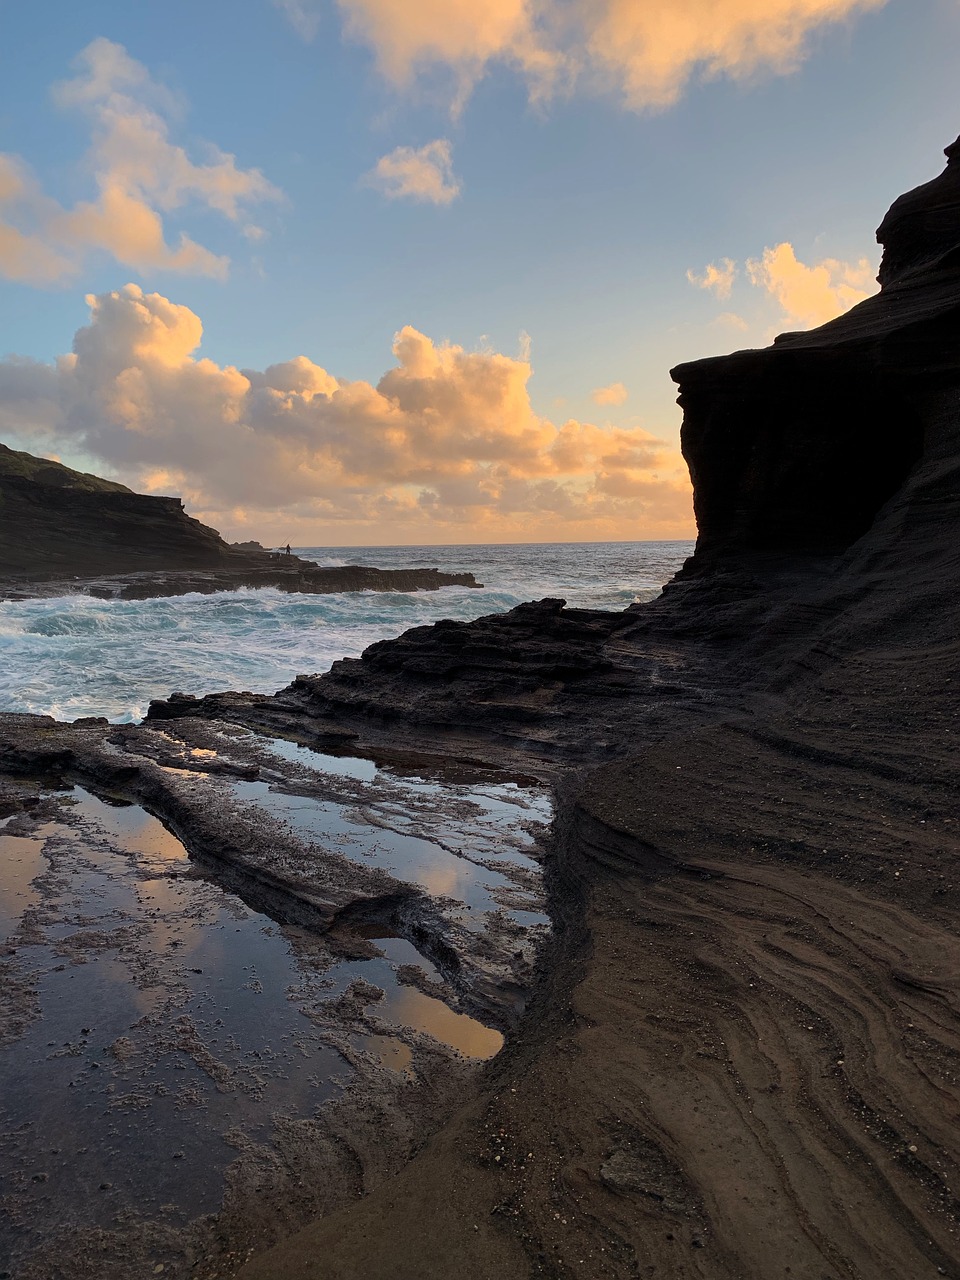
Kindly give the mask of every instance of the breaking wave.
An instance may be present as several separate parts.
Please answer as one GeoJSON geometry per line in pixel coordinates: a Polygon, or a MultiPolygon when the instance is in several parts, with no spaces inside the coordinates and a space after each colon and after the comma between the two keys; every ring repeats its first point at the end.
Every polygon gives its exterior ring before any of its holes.
{"type": "Polygon", "coordinates": [[[0,603],[0,710],[45,713],[70,721],[84,715],[104,715],[115,721],[139,720],[151,699],[178,690],[201,694],[230,688],[271,694],[299,673],[326,671],[337,658],[358,656],[370,643],[442,618],[465,620],[508,609],[525,600],[561,596],[572,606],[621,609],[634,601],[653,598],[693,549],[689,542],[385,548],[304,548],[298,553],[327,565],[356,563],[391,568],[423,566],[474,572],[484,590],[450,587],[436,592],[293,595],[270,589],[132,601],[106,601],[83,595],[0,603]]]}

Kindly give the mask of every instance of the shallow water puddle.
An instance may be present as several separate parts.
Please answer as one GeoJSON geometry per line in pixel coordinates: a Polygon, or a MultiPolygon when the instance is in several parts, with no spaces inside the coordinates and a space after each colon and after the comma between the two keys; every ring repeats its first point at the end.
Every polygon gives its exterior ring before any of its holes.
{"type": "Polygon", "coordinates": [[[43,867],[42,849],[44,844],[40,837],[5,834],[0,825],[0,858],[3,862],[3,871],[0,877],[0,942],[5,941],[18,925],[23,911],[37,902],[37,896],[32,887],[32,883],[43,867]]]}
{"type": "Polygon", "coordinates": [[[280,739],[255,739],[262,750],[298,767],[295,776],[265,781],[229,783],[237,798],[260,806],[288,822],[298,834],[311,840],[332,842],[339,855],[373,865],[406,882],[419,885],[436,898],[447,899],[446,915],[473,930],[483,930],[487,913],[506,913],[525,929],[547,930],[550,922],[544,910],[539,845],[552,813],[549,797],[533,787],[496,779],[463,781],[409,774],[362,759],[330,755],[280,739]],[[327,799],[310,793],[310,779],[322,780],[341,779],[346,792],[327,799]]]}
{"type": "Polygon", "coordinates": [[[197,872],[179,840],[139,806],[115,806],[77,788],[61,801],[56,819],[33,822],[22,814],[0,826],[0,931],[3,964],[17,979],[9,986],[27,1028],[0,1049],[0,1180],[4,1225],[0,1227],[0,1259],[15,1248],[25,1254],[49,1232],[64,1225],[107,1226],[128,1210],[178,1223],[219,1206],[225,1169],[236,1156],[238,1135],[269,1145],[273,1115],[309,1116],[353,1074],[351,1067],[414,1074],[421,1033],[475,1059],[492,1056],[502,1044],[501,1034],[454,1010],[422,988],[441,976],[408,941],[393,937],[374,941],[381,954],[365,960],[338,960],[313,934],[279,926],[197,872]]]}

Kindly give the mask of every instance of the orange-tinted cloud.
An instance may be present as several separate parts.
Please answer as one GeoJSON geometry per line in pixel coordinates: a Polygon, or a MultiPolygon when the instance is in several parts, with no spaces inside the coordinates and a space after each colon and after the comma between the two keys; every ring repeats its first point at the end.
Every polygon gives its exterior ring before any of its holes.
{"type": "Polygon", "coordinates": [[[66,210],[44,194],[22,160],[0,155],[0,275],[45,284],[74,275],[90,251],[103,251],[128,267],[224,277],[229,261],[181,233],[174,247],[167,242],[163,216],[190,204],[212,210],[238,224],[250,203],[280,196],[259,171],[239,169],[233,156],[209,146],[207,163],[195,164],[183,148],[170,141],[166,114],[177,109],[171,95],[120,45],[98,37],[76,58],[77,77],[55,87],[55,97],[64,108],[88,116],[93,136],[86,162],[98,194],[66,210]]]}
{"type": "Polygon", "coordinates": [[[452,170],[452,147],[447,139],[437,139],[417,149],[401,145],[380,159],[365,180],[391,199],[410,199],[417,202],[444,205],[451,203],[460,193],[461,187],[452,170]]]}
{"type": "Polygon", "coordinates": [[[607,428],[572,420],[559,426],[534,412],[527,390],[529,363],[497,353],[437,343],[408,325],[394,339],[395,364],[375,383],[340,379],[303,355],[258,371],[219,365],[195,355],[202,333],[201,320],[188,308],[129,284],[119,291],[90,297],[91,322],[77,333],[73,351],[55,366],[16,360],[0,361],[0,431],[45,448],[82,449],[131,484],[182,492],[194,509],[238,528],[241,509],[248,524],[319,525],[371,531],[368,540],[408,537],[493,537],[534,536],[686,536],[692,528],[687,473],[677,452],[645,431],[607,428]]]}
{"type": "Polygon", "coordinates": [[[702,273],[698,274],[691,269],[687,270],[686,275],[688,282],[699,288],[712,292],[721,300],[729,298],[737,272],[737,264],[729,258],[723,258],[717,263],[708,264],[702,273]]]}
{"type": "Polygon", "coordinates": [[[496,62],[514,67],[526,78],[532,98],[542,100],[558,89],[580,84],[597,93],[613,89],[631,110],[661,109],[674,103],[691,80],[726,76],[739,79],[763,71],[781,74],[794,70],[805,57],[811,35],[821,28],[881,8],[887,0],[484,0],[422,0],[413,6],[402,0],[338,0],[347,35],[370,46],[382,76],[400,88],[420,74],[443,71],[453,78],[453,107],[459,107],[488,66],[496,62]]]}
{"type": "Polygon", "coordinates": [[[622,382],[616,382],[606,386],[593,389],[592,398],[597,405],[604,406],[608,405],[617,406],[622,405],[628,397],[628,390],[622,382]]]}
{"type": "Polygon", "coordinates": [[[766,248],[761,258],[749,260],[746,265],[751,282],[771,294],[783,307],[783,322],[797,330],[815,327],[841,314],[876,291],[875,268],[867,258],[861,258],[856,264],[828,258],[809,266],[798,260],[793,246],[786,241],[773,248],[766,248]]]}
{"type": "MultiPolygon", "coordinates": [[[[866,256],[853,263],[828,257],[809,265],[798,259],[793,244],[782,242],[774,247],[765,248],[760,258],[748,259],[745,265],[745,275],[751,285],[763,291],[778,303],[781,313],[775,323],[776,328],[806,329],[822,324],[846,311],[876,291],[875,267],[866,256]]],[[[738,264],[725,257],[717,264],[710,264],[700,276],[688,269],[687,278],[692,285],[714,292],[718,298],[728,299],[738,274],[738,264]]],[[[716,317],[712,323],[744,331],[750,327],[747,321],[736,312],[727,311],[716,317]]]]}

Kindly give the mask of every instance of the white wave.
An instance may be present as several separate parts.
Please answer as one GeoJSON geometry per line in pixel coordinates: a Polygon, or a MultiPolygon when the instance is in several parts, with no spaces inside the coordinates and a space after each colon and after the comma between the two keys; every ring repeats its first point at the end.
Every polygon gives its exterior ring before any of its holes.
{"type": "Polygon", "coordinates": [[[511,608],[522,601],[546,597],[564,597],[570,605],[620,609],[635,600],[652,598],[690,552],[689,544],[624,544],[620,543],[509,547],[304,549],[308,558],[335,563],[365,563],[387,568],[424,564],[450,570],[473,571],[486,589],[447,587],[436,592],[297,595],[267,588],[132,601],[108,600],[77,594],[53,598],[0,603],[0,709],[43,713],[70,720],[86,715],[105,715],[117,722],[141,719],[150,700],[178,690],[200,694],[231,688],[271,694],[299,673],[325,672],[337,658],[358,656],[371,643],[444,617],[465,620],[511,608]]]}

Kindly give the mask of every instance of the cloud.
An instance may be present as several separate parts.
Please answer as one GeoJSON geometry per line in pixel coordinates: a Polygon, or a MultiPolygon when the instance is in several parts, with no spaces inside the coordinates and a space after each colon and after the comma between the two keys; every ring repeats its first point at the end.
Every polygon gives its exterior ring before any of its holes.
{"type": "Polygon", "coordinates": [[[737,264],[729,258],[723,258],[716,264],[708,264],[701,275],[697,275],[692,269],[688,269],[686,273],[687,280],[694,286],[714,293],[718,299],[723,300],[729,298],[737,272],[737,264]]]}
{"type": "Polygon", "coordinates": [[[177,115],[181,104],[119,45],[100,37],[85,48],[75,61],[77,76],[55,87],[54,96],[60,106],[89,119],[92,137],[85,164],[98,193],[67,210],[45,194],[25,163],[17,157],[0,154],[0,273],[9,278],[43,285],[74,276],[90,251],[105,252],[124,265],[142,271],[157,269],[223,278],[230,262],[181,232],[174,246],[167,242],[164,217],[189,205],[216,212],[239,225],[250,203],[279,198],[279,192],[257,169],[239,169],[235,157],[208,143],[204,162],[198,163],[170,139],[168,117],[177,115]]]}
{"type": "Polygon", "coordinates": [[[530,363],[490,351],[470,352],[405,326],[394,336],[394,363],[376,383],[340,379],[304,355],[258,371],[219,365],[196,354],[203,333],[200,318],[188,308],[131,283],[118,291],[88,297],[91,321],[76,333],[72,352],[53,365],[10,358],[0,362],[0,432],[32,448],[88,457],[132,485],[179,491],[194,510],[230,527],[281,520],[311,528],[369,530],[386,539],[405,528],[416,539],[446,529],[482,536],[544,536],[551,530],[585,536],[685,536],[691,529],[689,483],[678,453],[645,431],[608,428],[574,420],[557,425],[534,412],[527,391],[530,363]]]}
{"type": "MultiPolygon", "coordinates": [[[[829,257],[808,265],[799,260],[791,243],[783,242],[773,247],[766,247],[760,258],[748,259],[745,265],[745,274],[751,285],[763,291],[778,303],[781,311],[775,326],[805,329],[822,324],[846,311],[876,291],[875,267],[866,256],[853,263],[829,257]]],[[[701,275],[687,270],[687,279],[697,287],[711,291],[721,300],[729,297],[738,274],[738,263],[724,257],[716,264],[709,264],[701,275]]],[[[745,331],[751,326],[745,318],[734,311],[725,311],[711,322],[715,325],[745,331]]]]}
{"type": "Polygon", "coordinates": [[[397,88],[408,87],[416,78],[444,73],[453,83],[453,110],[458,110],[484,72],[496,62],[513,68],[526,80],[531,98],[538,102],[578,84],[593,93],[616,93],[627,108],[635,110],[663,109],[675,103],[690,82],[725,76],[738,80],[762,72],[786,74],[796,69],[807,54],[812,35],[820,29],[882,8],[887,0],[484,0],[450,0],[412,5],[403,0],[338,0],[347,36],[371,47],[380,73],[397,88]]]}
{"type": "Polygon", "coordinates": [[[592,393],[592,399],[598,405],[622,405],[628,397],[628,391],[622,382],[616,382],[607,386],[594,389],[592,393]]]}
{"type": "Polygon", "coordinates": [[[437,139],[418,149],[402,146],[382,157],[366,177],[368,184],[374,186],[390,199],[410,199],[418,202],[445,205],[451,203],[460,193],[461,187],[452,170],[452,145],[447,139],[437,139]]]}
{"type": "Polygon", "coordinates": [[[747,320],[738,314],[730,311],[718,314],[712,322],[715,326],[730,328],[742,332],[748,330],[750,326],[747,320]]]}
{"type": "Polygon", "coordinates": [[[321,21],[321,15],[317,6],[309,0],[272,0],[273,5],[282,12],[303,40],[309,43],[316,37],[321,21]]]}
{"type": "Polygon", "coordinates": [[[828,258],[809,266],[798,260],[793,246],[786,241],[773,248],[766,247],[761,258],[748,260],[746,267],[752,284],[765,290],[777,300],[783,309],[783,322],[799,329],[815,327],[841,314],[876,291],[875,268],[864,256],[856,264],[828,258]]]}

